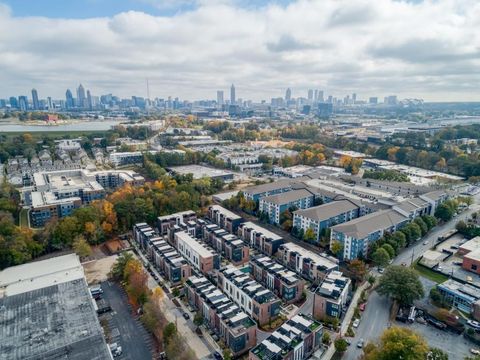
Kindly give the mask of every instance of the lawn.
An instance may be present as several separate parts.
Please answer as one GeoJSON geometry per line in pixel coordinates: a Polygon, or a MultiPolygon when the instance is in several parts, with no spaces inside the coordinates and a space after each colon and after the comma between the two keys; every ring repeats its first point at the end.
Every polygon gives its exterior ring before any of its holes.
{"type": "Polygon", "coordinates": [[[20,211],[19,220],[19,226],[22,227],[28,228],[28,211],[27,209],[23,209],[20,211]]]}
{"type": "Polygon", "coordinates": [[[426,278],[437,283],[441,283],[447,280],[448,280],[448,276],[435,272],[415,262],[414,268],[420,275],[421,276],[426,278]]]}

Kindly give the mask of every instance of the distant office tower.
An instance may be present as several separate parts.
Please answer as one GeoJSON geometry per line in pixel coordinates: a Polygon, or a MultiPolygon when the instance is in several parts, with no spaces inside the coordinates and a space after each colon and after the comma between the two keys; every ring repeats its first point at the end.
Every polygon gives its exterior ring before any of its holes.
{"type": "Polygon", "coordinates": [[[285,101],[287,101],[287,102],[291,100],[291,90],[289,87],[286,91],[285,97],[285,101]]]}
{"type": "Polygon", "coordinates": [[[334,96],[330,95],[329,94],[327,102],[329,103],[333,103],[333,97],[334,96]]]}
{"type": "Polygon", "coordinates": [[[318,109],[317,113],[319,117],[321,117],[326,118],[331,116],[333,112],[333,104],[331,103],[319,103],[318,105],[318,109]]]}
{"type": "Polygon", "coordinates": [[[358,94],[354,93],[352,95],[352,103],[355,104],[356,103],[357,95],[358,94]]]}
{"type": "Polygon", "coordinates": [[[313,91],[314,90],[310,89],[308,91],[308,99],[309,101],[313,101],[313,91]]]}
{"type": "Polygon", "coordinates": [[[19,109],[23,111],[27,111],[28,109],[28,100],[27,96],[19,96],[18,101],[18,105],[19,109]]]}
{"type": "Polygon", "coordinates": [[[314,101],[318,101],[318,90],[317,88],[314,92],[314,101]]]}
{"type": "Polygon", "coordinates": [[[16,97],[10,97],[9,99],[10,107],[13,108],[18,109],[18,101],[16,97]]]}
{"type": "Polygon", "coordinates": [[[369,100],[369,104],[378,104],[378,98],[376,97],[370,97],[369,100]]]}
{"type": "Polygon", "coordinates": [[[222,106],[224,103],[224,92],[222,91],[217,91],[217,104],[218,106],[222,106]]]}
{"type": "Polygon", "coordinates": [[[386,97],[384,102],[386,103],[384,104],[391,105],[396,105],[397,103],[397,96],[395,95],[391,95],[387,97],[386,97]]]}
{"type": "Polygon", "coordinates": [[[90,91],[91,90],[87,90],[87,106],[89,110],[93,110],[93,104],[92,97],[90,91]]]}
{"type": "Polygon", "coordinates": [[[318,91],[318,95],[317,100],[319,102],[324,102],[324,92],[322,91],[318,91]]]}
{"type": "Polygon", "coordinates": [[[38,97],[38,93],[36,89],[32,89],[32,93],[33,109],[35,110],[39,110],[40,108],[39,100],[38,97]]]}
{"type": "Polygon", "coordinates": [[[86,99],[85,90],[82,84],[80,84],[77,90],[77,107],[84,108],[86,108],[86,99]]]}
{"type": "Polygon", "coordinates": [[[344,99],[344,104],[346,105],[350,103],[350,97],[348,94],[344,99]]]}
{"type": "Polygon", "coordinates": [[[230,94],[230,104],[233,105],[236,103],[236,97],[235,88],[234,84],[231,85],[230,94]]]}
{"type": "Polygon", "coordinates": [[[51,97],[47,97],[47,106],[49,110],[53,109],[53,104],[52,99],[51,97]]]}
{"type": "Polygon", "coordinates": [[[70,89],[67,89],[66,94],[66,108],[68,109],[72,109],[74,106],[74,101],[72,93],[70,89]]]}

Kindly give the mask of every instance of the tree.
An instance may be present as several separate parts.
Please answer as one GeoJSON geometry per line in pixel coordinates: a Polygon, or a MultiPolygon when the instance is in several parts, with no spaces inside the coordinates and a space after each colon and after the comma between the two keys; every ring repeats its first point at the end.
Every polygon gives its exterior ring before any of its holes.
{"type": "Polygon", "coordinates": [[[442,300],[442,296],[440,292],[437,288],[438,287],[433,287],[430,291],[429,296],[431,300],[434,304],[439,304],[442,300]]]}
{"type": "Polygon", "coordinates": [[[303,240],[308,242],[312,242],[317,240],[314,230],[312,228],[308,228],[305,232],[303,236],[303,240]]]}
{"type": "Polygon", "coordinates": [[[417,217],[414,221],[414,223],[415,223],[419,226],[421,231],[421,235],[424,236],[428,231],[429,230],[427,225],[423,220],[421,217],[417,217]]]}
{"type": "Polygon", "coordinates": [[[223,359],[226,360],[232,360],[232,355],[233,355],[230,349],[227,348],[223,350],[223,359]]]}
{"type": "Polygon", "coordinates": [[[392,327],[385,330],[380,339],[380,343],[377,345],[372,344],[364,348],[364,355],[363,359],[368,360],[389,360],[393,359],[414,360],[425,360],[429,351],[428,345],[425,339],[415,332],[407,328],[399,327],[392,327]]]}
{"type": "Polygon", "coordinates": [[[110,273],[114,280],[120,281],[123,280],[125,269],[126,266],[128,262],[134,259],[132,253],[128,252],[123,252],[116,260],[112,267],[111,271],[110,273]]]}
{"type": "Polygon", "coordinates": [[[359,282],[363,281],[367,272],[366,266],[364,262],[362,260],[358,259],[354,259],[352,260],[351,260],[348,266],[348,269],[351,273],[354,280],[359,282]]]}
{"type": "Polygon", "coordinates": [[[82,235],[78,235],[74,240],[73,245],[73,249],[77,255],[81,258],[84,258],[89,256],[92,254],[92,250],[90,246],[86,240],[82,235]]]}
{"type": "Polygon", "coordinates": [[[422,283],[420,282],[418,274],[413,269],[400,266],[389,266],[382,277],[380,278],[377,290],[379,294],[388,296],[397,301],[402,305],[411,305],[414,300],[421,299],[424,295],[424,291],[422,283]]]}
{"type": "Polygon", "coordinates": [[[330,334],[328,332],[324,332],[322,338],[322,343],[326,345],[330,344],[331,340],[330,334]]]}
{"type": "Polygon", "coordinates": [[[348,344],[346,340],[342,338],[339,338],[335,340],[334,345],[337,352],[342,353],[343,353],[347,350],[348,344]]]}
{"type": "Polygon", "coordinates": [[[343,244],[340,242],[335,240],[335,241],[332,242],[330,247],[330,251],[337,256],[339,256],[341,253],[343,249],[343,244]]]}
{"type": "Polygon", "coordinates": [[[444,203],[442,203],[436,208],[435,213],[435,217],[445,222],[450,220],[453,216],[455,211],[451,207],[444,203]]]}
{"type": "Polygon", "coordinates": [[[376,266],[383,267],[387,266],[390,260],[390,257],[387,251],[383,248],[379,248],[373,253],[372,257],[373,261],[376,266]]]}
{"type": "Polygon", "coordinates": [[[167,344],[168,343],[170,339],[174,336],[177,331],[176,327],[174,323],[170,322],[165,326],[163,334],[164,336],[164,340],[167,344]]]}
{"type": "Polygon", "coordinates": [[[389,243],[385,243],[387,244],[382,245],[381,249],[385,250],[389,256],[390,259],[389,260],[394,258],[396,253],[394,248],[389,243]]]}
{"type": "Polygon", "coordinates": [[[200,311],[199,311],[197,312],[196,312],[194,317],[193,322],[196,326],[201,326],[203,323],[203,317],[200,311]]]}
{"type": "Polygon", "coordinates": [[[396,242],[398,246],[397,245],[398,249],[401,249],[405,247],[407,242],[405,235],[405,234],[400,231],[397,231],[392,234],[392,240],[396,242]]]}
{"type": "Polygon", "coordinates": [[[438,348],[431,348],[427,355],[427,360],[448,360],[449,358],[447,353],[438,348]]]}
{"type": "Polygon", "coordinates": [[[429,215],[425,215],[421,217],[425,223],[426,223],[429,230],[436,226],[437,225],[437,221],[435,217],[429,215]]]}
{"type": "Polygon", "coordinates": [[[414,222],[407,225],[410,227],[411,237],[412,235],[412,240],[416,240],[420,238],[422,235],[422,231],[419,225],[414,222]]]}

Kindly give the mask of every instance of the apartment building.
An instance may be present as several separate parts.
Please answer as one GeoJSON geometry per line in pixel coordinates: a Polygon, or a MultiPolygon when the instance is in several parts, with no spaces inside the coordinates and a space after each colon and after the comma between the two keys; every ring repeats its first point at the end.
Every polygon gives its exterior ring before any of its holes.
{"type": "Polygon", "coordinates": [[[252,319],[224,294],[208,280],[202,276],[191,276],[185,283],[186,294],[190,305],[196,309],[203,316],[204,324],[216,334],[232,352],[233,357],[237,357],[245,353],[256,344],[256,333],[257,325],[252,319]]]}
{"type": "Polygon", "coordinates": [[[211,205],[208,210],[208,219],[222,228],[232,233],[236,232],[237,228],[243,221],[242,217],[228,210],[221,206],[217,205],[211,205]]]}
{"type": "Polygon", "coordinates": [[[220,268],[220,259],[218,254],[212,249],[193,237],[185,231],[178,231],[174,233],[174,245],[179,252],[192,266],[203,274],[207,274],[214,270],[220,268]]]}
{"type": "Polygon", "coordinates": [[[314,201],[315,197],[313,193],[306,189],[299,189],[297,190],[293,190],[285,193],[267,196],[260,199],[259,202],[259,211],[267,214],[270,222],[278,225],[280,222],[280,215],[285,211],[291,208],[302,209],[306,209],[314,206],[314,201]]]}
{"type": "Polygon", "coordinates": [[[296,273],[310,281],[317,282],[321,281],[324,278],[331,272],[339,269],[338,260],[326,254],[317,254],[293,243],[284,243],[279,247],[278,258],[286,267],[296,272],[296,273]]]}
{"type": "Polygon", "coordinates": [[[82,203],[81,198],[75,196],[67,198],[57,199],[53,193],[47,192],[32,192],[30,195],[31,202],[30,219],[30,225],[33,227],[42,227],[49,221],[58,219],[72,214],[75,209],[81,207],[82,203]]]}
{"type": "Polygon", "coordinates": [[[136,151],[132,152],[114,152],[109,155],[109,162],[116,167],[120,166],[136,164],[143,164],[143,153],[139,151],[136,151]]]}
{"type": "Polygon", "coordinates": [[[190,221],[194,221],[197,219],[195,211],[189,210],[188,211],[178,212],[173,214],[157,217],[157,227],[160,235],[167,235],[168,229],[176,225],[180,226],[182,223],[186,223],[190,221]]]}
{"type": "Polygon", "coordinates": [[[369,245],[383,236],[387,232],[391,233],[398,230],[410,221],[409,217],[396,210],[391,209],[384,210],[369,214],[342,224],[331,227],[331,233],[330,246],[337,241],[342,244],[343,250],[342,258],[350,260],[357,258],[361,255],[365,256],[368,252],[369,245]]]}
{"type": "Polygon", "coordinates": [[[174,286],[182,283],[192,275],[191,265],[170,245],[164,240],[157,240],[152,242],[151,243],[151,258],[155,266],[164,277],[174,286]]]}
{"type": "Polygon", "coordinates": [[[343,275],[340,271],[334,271],[327,275],[314,294],[313,313],[314,318],[320,320],[330,317],[340,318],[346,309],[346,305],[351,292],[351,280],[343,275]]]}
{"type": "Polygon", "coordinates": [[[324,234],[325,230],[334,225],[343,223],[359,217],[362,213],[361,209],[364,206],[358,201],[346,199],[342,200],[339,200],[306,209],[297,210],[293,214],[293,226],[298,232],[301,231],[304,233],[309,229],[313,230],[315,234],[315,240],[320,242],[320,237],[324,234]]]}
{"type": "Polygon", "coordinates": [[[281,180],[265,184],[258,185],[249,187],[243,189],[243,194],[247,200],[252,200],[258,203],[260,199],[267,196],[288,192],[292,190],[292,184],[295,182],[289,179],[285,180],[281,180]]]}
{"type": "Polygon", "coordinates": [[[443,190],[438,190],[436,191],[429,192],[427,193],[419,196],[419,198],[423,200],[428,202],[430,204],[429,211],[429,215],[433,216],[437,207],[442,203],[450,198],[450,194],[447,192],[443,190]]]}
{"type": "Polygon", "coordinates": [[[256,249],[267,255],[272,256],[277,252],[280,245],[284,243],[284,239],[280,236],[252,222],[247,222],[240,224],[237,230],[237,235],[252,248],[256,249]]]}
{"type": "Polygon", "coordinates": [[[248,262],[250,250],[248,246],[240,239],[236,235],[232,234],[215,224],[207,224],[203,226],[203,239],[219,253],[235,265],[240,265],[248,262]]]}
{"type": "Polygon", "coordinates": [[[249,352],[249,360],[307,360],[313,353],[317,349],[321,346],[323,333],[323,327],[320,323],[309,317],[303,314],[299,314],[287,321],[278,329],[249,352]]]}
{"type": "Polygon", "coordinates": [[[287,269],[283,266],[277,263],[270,258],[265,256],[255,257],[250,259],[251,271],[252,276],[260,283],[272,291],[286,303],[293,303],[299,301],[302,296],[305,284],[305,281],[295,273],[287,269]]]}
{"type": "Polygon", "coordinates": [[[228,266],[218,272],[218,285],[221,290],[244,311],[261,325],[264,325],[279,315],[281,302],[279,298],[274,295],[273,292],[267,289],[254,280],[246,273],[232,266],[228,266]]]}

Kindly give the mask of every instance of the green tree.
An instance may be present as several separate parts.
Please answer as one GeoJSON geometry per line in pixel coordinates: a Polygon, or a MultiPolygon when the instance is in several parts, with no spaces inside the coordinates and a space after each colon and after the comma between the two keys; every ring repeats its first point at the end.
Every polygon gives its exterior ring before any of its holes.
{"type": "Polygon", "coordinates": [[[112,278],[118,281],[123,280],[123,278],[126,266],[128,262],[134,259],[132,253],[128,252],[123,252],[116,260],[112,267],[110,274],[111,274],[112,278]]]}
{"type": "Polygon", "coordinates": [[[448,221],[452,219],[455,211],[451,207],[444,203],[442,203],[436,208],[435,213],[435,217],[443,221],[448,221]]]}
{"type": "Polygon", "coordinates": [[[339,338],[335,340],[334,344],[336,351],[340,353],[344,353],[347,349],[348,348],[348,344],[346,340],[342,338],[339,338]]]}
{"type": "Polygon", "coordinates": [[[383,248],[378,248],[372,255],[372,259],[375,265],[380,267],[384,267],[387,266],[390,260],[390,257],[387,251],[383,248]]]}
{"type": "Polygon", "coordinates": [[[193,322],[196,326],[201,326],[203,323],[203,317],[200,311],[199,311],[197,312],[196,312],[194,317],[193,322]]]}
{"type": "Polygon", "coordinates": [[[322,343],[326,345],[330,344],[331,340],[330,334],[328,332],[324,332],[322,336],[322,343]]]}
{"type": "Polygon", "coordinates": [[[343,250],[343,244],[340,242],[335,240],[335,241],[332,242],[330,247],[330,251],[337,256],[339,256],[343,250]]]}
{"type": "Polygon", "coordinates": [[[396,253],[394,248],[389,243],[385,243],[387,244],[382,245],[381,249],[385,250],[389,256],[390,259],[389,260],[394,258],[396,253]]]}
{"type": "Polygon", "coordinates": [[[429,351],[428,344],[423,337],[408,328],[398,327],[391,327],[383,332],[378,345],[372,344],[364,348],[364,354],[363,359],[368,360],[390,360],[394,359],[413,360],[425,360],[429,351]]]}
{"type": "Polygon", "coordinates": [[[421,299],[424,295],[424,291],[423,286],[419,279],[419,277],[415,270],[401,266],[389,266],[382,277],[380,278],[377,290],[379,294],[388,296],[397,301],[402,305],[411,305],[414,300],[421,299]]]}
{"type": "Polygon", "coordinates": [[[223,359],[226,360],[232,360],[233,356],[233,355],[230,349],[227,348],[223,350],[223,359]]]}
{"type": "Polygon", "coordinates": [[[71,216],[66,217],[61,219],[53,231],[51,242],[51,246],[56,249],[61,249],[72,245],[73,241],[78,234],[80,234],[80,225],[78,221],[75,217],[71,216]]]}
{"type": "Polygon", "coordinates": [[[90,246],[86,240],[82,235],[78,235],[74,240],[73,245],[73,249],[77,255],[81,258],[84,258],[89,256],[92,254],[92,250],[90,246]]]}
{"type": "Polygon", "coordinates": [[[316,237],[316,235],[313,229],[312,228],[308,228],[305,232],[303,236],[303,240],[308,242],[312,242],[317,240],[316,237]]]}
{"type": "Polygon", "coordinates": [[[421,217],[417,217],[414,221],[414,223],[415,223],[419,226],[421,231],[421,235],[424,236],[428,231],[429,230],[427,225],[423,220],[421,217]]]}
{"type": "Polygon", "coordinates": [[[396,242],[398,246],[398,249],[401,249],[405,247],[407,242],[405,235],[405,234],[400,231],[397,231],[392,234],[392,240],[396,242]]]}
{"type": "Polygon", "coordinates": [[[165,326],[163,333],[164,337],[164,341],[167,343],[173,338],[177,331],[175,324],[172,321],[165,326]]]}
{"type": "Polygon", "coordinates": [[[427,360],[448,360],[449,358],[447,353],[442,350],[438,348],[431,348],[427,355],[427,360]]]}

